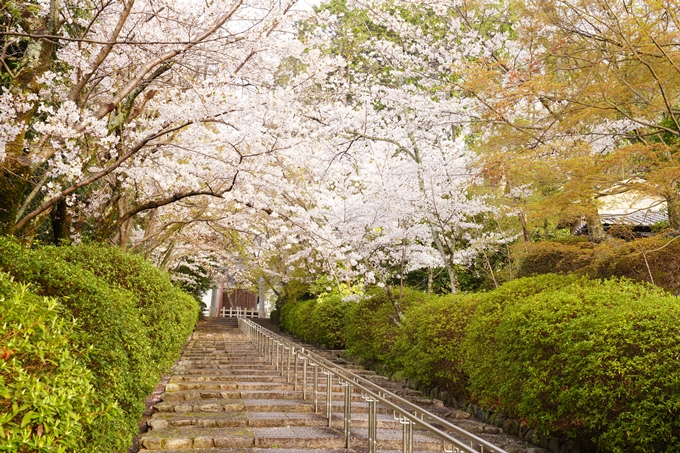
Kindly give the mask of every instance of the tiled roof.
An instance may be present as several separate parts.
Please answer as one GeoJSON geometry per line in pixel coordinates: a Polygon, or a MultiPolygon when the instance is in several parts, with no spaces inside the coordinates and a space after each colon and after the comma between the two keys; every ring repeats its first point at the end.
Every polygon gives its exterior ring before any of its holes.
{"type": "Polygon", "coordinates": [[[667,221],[668,219],[667,213],[662,211],[658,212],[646,211],[638,211],[625,214],[601,214],[600,218],[603,225],[612,225],[616,224],[623,225],[651,226],[656,223],[662,221],[667,221]]]}

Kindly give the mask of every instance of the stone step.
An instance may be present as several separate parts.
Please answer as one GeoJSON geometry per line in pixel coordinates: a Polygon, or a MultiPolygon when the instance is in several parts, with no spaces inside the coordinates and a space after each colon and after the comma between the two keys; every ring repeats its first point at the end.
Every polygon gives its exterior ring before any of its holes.
{"type": "MultiPolygon", "coordinates": [[[[377,433],[377,448],[381,449],[400,450],[403,445],[403,431],[400,429],[379,429],[377,433]]],[[[414,449],[425,451],[442,451],[442,446],[441,442],[427,435],[416,432],[414,432],[413,437],[414,441],[413,445],[414,449]]],[[[368,431],[364,429],[351,428],[351,437],[353,441],[353,446],[359,447],[368,443],[368,431]]]]}
{"type": "MultiPolygon", "coordinates": [[[[262,448],[241,448],[237,449],[229,448],[210,448],[206,449],[200,448],[188,450],[184,449],[180,450],[163,450],[164,453],[185,453],[189,452],[194,453],[262,453],[262,448]]],[[[278,448],[274,451],[277,453],[356,453],[356,450],[340,449],[300,449],[296,448],[292,449],[278,448]]],[[[380,451],[377,453],[401,453],[396,451],[380,451]]]]}
{"type": "Polygon", "coordinates": [[[167,402],[183,401],[194,402],[205,400],[219,399],[230,400],[242,399],[241,392],[237,389],[235,390],[192,390],[170,391],[166,391],[162,396],[162,401],[167,402]]]}
{"type": "Polygon", "coordinates": [[[166,413],[170,412],[181,413],[204,412],[241,412],[245,410],[244,404],[242,400],[210,399],[212,400],[203,400],[194,402],[178,401],[160,402],[154,406],[154,412],[166,413]]]}
{"type": "Polygon", "coordinates": [[[198,382],[202,381],[211,382],[241,382],[256,378],[259,382],[285,382],[285,379],[278,375],[270,375],[268,376],[260,375],[256,377],[255,376],[239,375],[239,376],[223,373],[216,374],[209,373],[203,374],[188,374],[176,375],[172,377],[169,382],[198,382]]]}
{"type": "MultiPolygon", "coordinates": [[[[176,364],[161,401],[154,408],[154,414],[147,423],[150,430],[139,439],[142,450],[156,450],[168,453],[255,453],[267,449],[276,448],[278,453],[354,453],[358,450],[343,450],[346,440],[343,433],[344,388],[334,379],[332,386],[332,429],[325,415],[326,380],[324,375],[318,374],[318,414],[313,411],[313,368],[307,366],[307,380],[303,384],[303,363],[298,363],[297,392],[294,384],[295,367],[293,362],[288,376],[288,367],[277,371],[271,360],[271,356],[264,357],[239,330],[215,323],[199,323],[180,359],[176,364]],[[307,401],[302,399],[302,386],[306,387],[307,401]]],[[[360,451],[367,449],[368,405],[361,397],[359,390],[354,388],[352,398],[352,446],[360,451]]],[[[392,416],[392,411],[378,405],[378,448],[401,450],[401,425],[392,416]]],[[[429,451],[438,442],[415,432],[416,450],[429,451]]],[[[377,375],[357,369],[357,374],[380,381],[377,375]]]]}
{"type": "Polygon", "coordinates": [[[200,382],[196,381],[194,382],[188,381],[186,382],[178,382],[168,383],[166,386],[166,392],[173,392],[191,390],[238,390],[238,382],[220,382],[204,381],[200,382]]]}
{"type": "Polygon", "coordinates": [[[159,431],[171,428],[189,427],[204,428],[231,427],[247,427],[249,423],[245,412],[221,412],[219,413],[188,413],[184,414],[170,413],[158,413],[146,423],[152,431],[159,431]]]}
{"type": "Polygon", "coordinates": [[[324,427],[296,426],[285,426],[287,427],[241,428],[175,428],[157,432],[153,431],[144,435],[140,441],[142,447],[148,450],[175,450],[203,448],[247,448],[251,447],[268,448],[311,448],[315,449],[319,448],[342,449],[345,445],[345,438],[340,432],[324,427]]]}
{"type": "Polygon", "coordinates": [[[313,406],[309,402],[301,400],[269,399],[263,399],[261,400],[243,400],[244,405],[246,412],[313,412],[313,406]]]}
{"type": "Polygon", "coordinates": [[[166,385],[166,392],[172,392],[190,390],[278,390],[294,390],[293,384],[288,384],[284,382],[254,382],[256,383],[233,381],[226,382],[220,381],[191,381],[171,382],[166,385]]]}
{"type": "Polygon", "coordinates": [[[205,428],[228,427],[269,427],[292,426],[317,426],[324,427],[328,425],[327,418],[322,414],[291,412],[234,412],[230,413],[190,413],[186,414],[164,413],[156,414],[147,424],[152,431],[159,431],[173,428],[190,427],[205,428]]]}

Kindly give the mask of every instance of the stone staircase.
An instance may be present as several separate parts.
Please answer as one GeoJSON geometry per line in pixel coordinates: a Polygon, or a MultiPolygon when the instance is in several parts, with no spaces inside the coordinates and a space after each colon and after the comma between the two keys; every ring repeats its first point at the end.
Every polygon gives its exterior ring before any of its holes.
{"type": "MultiPolygon", "coordinates": [[[[343,430],[344,392],[342,386],[333,383],[331,404],[333,416],[330,425],[326,416],[326,379],[319,379],[318,408],[319,413],[315,413],[311,398],[313,378],[310,372],[307,377],[308,387],[307,400],[303,400],[303,392],[286,381],[286,376],[262,356],[239,329],[235,318],[214,318],[199,323],[175,368],[160,402],[154,406],[154,414],[147,424],[150,430],[140,438],[140,449],[177,453],[182,452],[243,453],[274,449],[281,453],[292,451],[315,453],[366,452],[368,443],[368,405],[357,392],[352,393],[351,449],[346,449],[346,438],[343,430]]],[[[402,447],[402,427],[389,410],[377,405],[378,451],[400,451],[402,447]]],[[[441,442],[416,429],[414,433],[414,452],[442,451],[441,442]]],[[[385,379],[375,374],[375,380],[385,379]]]]}

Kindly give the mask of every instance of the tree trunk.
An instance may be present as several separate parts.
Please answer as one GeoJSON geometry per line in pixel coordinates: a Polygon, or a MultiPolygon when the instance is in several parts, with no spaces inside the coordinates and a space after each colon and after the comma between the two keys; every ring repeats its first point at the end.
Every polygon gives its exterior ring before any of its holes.
{"type": "Polygon", "coordinates": [[[586,221],[588,226],[589,234],[593,239],[605,239],[605,232],[598,214],[593,214],[595,215],[590,215],[586,217],[586,221]]]}
{"type": "Polygon", "coordinates": [[[668,222],[670,227],[676,230],[680,230],[680,194],[672,194],[676,196],[666,196],[667,206],[668,222]]]}
{"type": "Polygon", "coordinates": [[[14,234],[17,214],[22,202],[27,186],[27,179],[30,172],[27,166],[18,168],[4,170],[0,175],[0,235],[10,235],[14,234]]]}
{"type": "Polygon", "coordinates": [[[63,243],[69,243],[71,239],[70,236],[70,217],[68,212],[68,208],[65,198],[56,203],[50,214],[55,245],[60,245],[63,243]]]}
{"type": "Polygon", "coordinates": [[[520,212],[519,214],[519,218],[521,223],[523,234],[523,238],[525,243],[529,243],[530,239],[529,234],[527,228],[526,213],[524,212],[520,212]]]}

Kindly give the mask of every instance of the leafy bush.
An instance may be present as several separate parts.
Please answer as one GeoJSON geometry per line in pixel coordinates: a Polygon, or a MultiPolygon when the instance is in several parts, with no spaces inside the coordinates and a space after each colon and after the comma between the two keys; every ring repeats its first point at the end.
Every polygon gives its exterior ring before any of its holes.
{"type": "Polygon", "coordinates": [[[29,292],[26,286],[13,282],[7,274],[0,273],[0,309],[3,321],[0,325],[0,412],[0,451],[27,452],[52,452],[81,451],[86,447],[80,442],[83,432],[91,422],[93,414],[104,409],[91,402],[96,400],[91,382],[92,375],[73,353],[70,343],[75,340],[74,322],[55,299],[44,299],[29,292]]]}
{"type": "Polygon", "coordinates": [[[543,241],[535,243],[523,244],[516,246],[519,256],[516,275],[520,277],[527,277],[541,274],[552,273],[569,274],[591,264],[593,260],[595,244],[588,242],[577,241],[564,243],[552,241],[543,241]]]}
{"type": "Polygon", "coordinates": [[[44,247],[33,250],[22,247],[11,239],[0,238],[0,269],[10,274],[19,282],[30,283],[31,290],[39,295],[56,298],[78,323],[72,350],[92,374],[91,381],[96,391],[92,399],[92,403],[109,408],[90,423],[82,439],[88,450],[105,452],[125,450],[138,430],[137,423],[144,410],[144,398],[152,391],[162,374],[177,356],[196,319],[197,311],[194,299],[180,293],[148,263],[133,257],[126,257],[122,251],[105,247],[44,247]],[[98,272],[101,278],[94,274],[90,268],[98,272]]]}
{"type": "Polygon", "coordinates": [[[326,295],[320,296],[317,300],[309,320],[309,330],[311,334],[312,341],[317,344],[325,346],[332,349],[345,347],[344,328],[347,309],[347,302],[343,301],[342,296],[336,293],[332,293],[326,295]]]}
{"type": "Polygon", "coordinates": [[[312,334],[310,330],[310,319],[313,311],[316,304],[316,300],[304,300],[300,301],[292,301],[287,303],[281,308],[280,315],[280,325],[283,329],[288,331],[305,341],[312,342],[312,334]]]}
{"type": "Polygon", "coordinates": [[[367,290],[365,294],[358,303],[349,303],[344,332],[347,344],[348,353],[370,361],[378,360],[394,371],[400,369],[394,350],[399,334],[401,322],[393,301],[398,304],[403,312],[408,311],[409,307],[422,303],[427,297],[425,293],[405,287],[400,301],[399,294],[391,294],[392,299],[384,288],[375,287],[367,290]]]}
{"type": "Polygon", "coordinates": [[[193,315],[192,311],[197,309],[197,302],[186,293],[180,290],[173,285],[168,274],[164,273],[141,257],[124,253],[119,248],[88,245],[74,247],[64,247],[56,249],[60,258],[87,269],[113,287],[128,291],[139,314],[139,318],[147,330],[149,338],[153,347],[150,352],[150,359],[157,372],[161,372],[171,366],[177,358],[177,354],[168,351],[178,351],[188,338],[197,319],[197,315],[193,315]]]}
{"type": "Polygon", "coordinates": [[[393,353],[394,359],[403,370],[403,374],[407,377],[415,379],[428,386],[437,386],[459,396],[464,396],[467,383],[467,376],[464,370],[465,357],[461,347],[467,326],[476,306],[475,296],[448,295],[440,297],[430,297],[411,307],[407,312],[402,327],[399,331],[393,353]]]}
{"type": "Polygon", "coordinates": [[[680,295],[680,237],[660,235],[635,241],[615,244],[601,244],[596,251],[596,258],[591,265],[580,272],[593,278],[626,277],[637,281],[653,283],[675,295],[680,295]]]}
{"type": "Polygon", "coordinates": [[[494,354],[499,348],[498,341],[494,334],[496,328],[506,316],[506,311],[516,304],[520,303],[528,297],[544,292],[558,289],[577,281],[577,277],[550,274],[540,276],[518,279],[505,283],[496,290],[480,294],[475,294],[477,305],[466,331],[462,347],[467,358],[465,365],[465,370],[470,379],[469,388],[473,395],[477,395],[487,407],[492,408],[499,406],[501,402],[485,396],[484,389],[490,386],[498,384],[499,376],[497,372],[494,354]]]}
{"type": "Polygon", "coordinates": [[[502,312],[489,310],[491,303],[485,303],[479,318],[475,315],[467,345],[471,347],[468,357],[472,394],[485,405],[515,413],[547,433],[558,433],[580,439],[590,439],[599,450],[614,452],[676,452],[680,443],[680,376],[677,371],[680,354],[680,301],[657,288],[625,280],[593,281],[582,279],[562,288],[556,288],[506,304],[502,312]]]}
{"type": "Polygon", "coordinates": [[[516,276],[522,277],[553,273],[585,275],[594,278],[626,277],[637,281],[654,283],[676,295],[680,295],[680,239],[670,234],[656,236],[627,242],[619,240],[609,240],[600,244],[584,242],[582,238],[572,238],[519,245],[515,247],[518,258],[516,276]]]}

